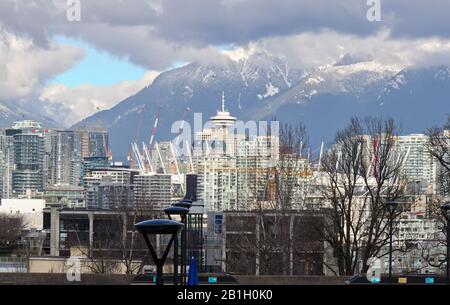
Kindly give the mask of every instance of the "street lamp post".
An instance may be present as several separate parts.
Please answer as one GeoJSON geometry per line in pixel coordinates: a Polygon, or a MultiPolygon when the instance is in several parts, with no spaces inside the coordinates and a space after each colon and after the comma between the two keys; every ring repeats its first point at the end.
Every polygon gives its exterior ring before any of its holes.
{"type": "MultiPolygon", "coordinates": [[[[172,220],[172,216],[176,216],[174,215],[180,216],[181,220],[181,221],[185,226],[187,214],[189,213],[189,209],[181,207],[169,207],[164,210],[170,220],[172,220]]],[[[178,249],[174,249],[174,285],[178,285],[179,281],[178,280],[178,249]]],[[[183,263],[183,250],[184,252],[183,237],[182,239],[181,248],[182,260],[181,258],[182,280],[182,284],[184,284],[183,263]]],[[[174,246],[178,248],[178,245],[174,246]]]]}
{"type": "Polygon", "coordinates": [[[447,231],[446,238],[446,245],[447,251],[446,260],[447,258],[446,267],[446,281],[448,286],[450,283],[450,202],[448,202],[441,206],[441,211],[443,215],[446,220],[447,231]]]}
{"type": "Polygon", "coordinates": [[[173,242],[176,250],[178,248],[177,241],[177,236],[180,231],[184,228],[184,224],[175,221],[169,220],[150,220],[135,224],[135,227],[143,236],[157,269],[156,285],[164,285],[163,276],[163,267],[173,242]],[[149,235],[160,235],[158,234],[170,235],[171,237],[169,242],[161,258],[159,258],[148,236],[149,235]]]}
{"type": "Polygon", "coordinates": [[[386,205],[388,209],[390,217],[389,224],[389,285],[393,284],[392,283],[392,263],[393,243],[393,224],[394,214],[398,206],[398,202],[394,201],[388,201],[387,200],[386,205]]]}
{"type": "MultiPolygon", "coordinates": [[[[186,284],[187,274],[187,241],[187,232],[188,228],[187,219],[187,214],[182,221],[185,227],[181,234],[181,258],[182,280],[182,284],[184,285],[186,284]]],[[[192,206],[192,201],[188,200],[182,200],[182,201],[174,204],[171,206],[178,208],[184,208],[189,210],[192,206]]]]}

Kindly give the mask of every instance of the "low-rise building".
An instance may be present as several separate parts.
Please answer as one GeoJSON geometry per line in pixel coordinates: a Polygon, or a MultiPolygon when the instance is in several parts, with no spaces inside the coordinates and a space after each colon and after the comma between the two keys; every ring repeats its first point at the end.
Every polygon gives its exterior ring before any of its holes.
{"type": "Polygon", "coordinates": [[[39,199],[2,199],[0,206],[0,213],[4,214],[13,215],[19,215],[23,217],[24,224],[25,230],[32,230],[41,231],[43,228],[43,211],[45,208],[45,200],[39,199]]]}
{"type": "Polygon", "coordinates": [[[260,275],[324,275],[324,262],[325,244],[321,238],[322,234],[324,219],[323,213],[319,211],[289,211],[282,215],[275,211],[250,211],[246,212],[223,212],[223,222],[221,226],[223,239],[222,262],[222,267],[225,272],[233,274],[260,275]]]}

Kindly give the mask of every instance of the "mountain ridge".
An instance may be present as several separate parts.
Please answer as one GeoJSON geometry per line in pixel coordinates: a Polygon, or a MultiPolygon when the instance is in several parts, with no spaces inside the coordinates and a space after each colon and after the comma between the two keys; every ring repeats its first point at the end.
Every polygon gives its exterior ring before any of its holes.
{"type": "Polygon", "coordinates": [[[222,92],[225,92],[228,110],[240,120],[266,120],[274,117],[288,123],[304,122],[309,130],[311,138],[316,139],[314,145],[321,141],[331,141],[337,128],[342,128],[351,116],[383,115],[396,117],[405,126],[405,132],[423,130],[427,127],[438,124],[444,108],[450,96],[450,70],[445,67],[419,68],[407,68],[394,65],[388,66],[366,57],[358,57],[348,58],[335,64],[316,68],[309,71],[291,68],[285,60],[261,53],[245,59],[232,60],[217,64],[192,63],[160,74],[152,84],[108,110],[100,112],[80,122],[74,126],[102,126],[110,131],[112,149],[118,159],[125,159],[131,141],[148,141],[156,113],[162,106],[160,124],[157,136],[158,141],[172,139],[171,129],[172,123],[181,119],[184,111],[189,108],[191,112],[186,119],[189,123],[193,123],[193,112],[202,112],[204,122],[215,114],[220,105],[222,92]],[[414,114],[413,109],[423,114],[421,118],[414,114]],[[418,94],[408,94],[404,93],[412,90],[418,94]],[[143,130],[137,131],[141,121],[143,130]]]}

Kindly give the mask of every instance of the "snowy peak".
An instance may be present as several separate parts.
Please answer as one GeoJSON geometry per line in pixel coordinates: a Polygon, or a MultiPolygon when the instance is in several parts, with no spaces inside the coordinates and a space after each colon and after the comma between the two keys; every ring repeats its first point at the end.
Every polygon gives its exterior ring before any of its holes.
{"type": "MultiPolygon", "coordinates": [[[[119,159],[124,159],[128,151],[129,143],[136,140],[137,135],[141,137],[140,141],[148,141],[148,128],[137,134],[139,124],[144,116],[145,126],[151,126],[155,115],[161,107],[160,125],[157,138],[165,140],[172,138],[171,127],[172,123],[181,119],[186,109],[191,109],[186,119],[192,123],[194,112],[202,112],[204,119],[215,115],[220,106],[222,92],[225,92],[227,109],[235,116],[242,120],[263,120],[275,116],[284,122],[293,123],[304,120],[317,138],[325,140],[324,135],[340,127],[352,115],[373,115],[379,112],[397,117],[404,116],[403,123],[408,122],[413,115],[405,110],[405,105],[412,101],[419,108],[422,100],[431,100],[429,92],[439,92],[433,98],[438,105],[445,99],[448,103],[450,76],[450,69],[446,67],[426,70],[408,70],[401,66],[383,64],[369,57],[350,55],[344,56],[335,64],[326,65],[310,71],[294,68],[285,60],[264,52],[255,52],[245,57],[237,59],[230,58],[212,63],[192,63],[160,74],[152,84],[134,96],[130,97],[108,111],[104,111],[84,120],[81,125],[98,125],[100,121],[111,133],[113,150],[119,159]],[[403,94],[380,102],[377,98],[383,90],[385,94],[396,91],[403,94]],[[425,92],[420,92],[415,96],[409,95],[427,85],[425,92]],[[411,82],[414,88],[409,88],[411,82]]],[[[429,108],[428,118],[433,118],[435,108],[429,108]]],[[[411,125],[416,124],[417,118],[411,125]]]]}
{"type": "Polygon", "coordinates": [[[408,88],[411,87],[418,86],[425,87],[433,85],[440,86],[450,83],[450,67],[446,67],[438,66],[440,67],[416,68],[412,68],[404,69],[395,75],[385,83],[378,98],[379,100],[387,97],[392,94],[405,90],[409,91],[411,95],[414,91],[414,88],[408,88]]]}
{"type": "Polygon", "coordinates": [[[403,67],[395,65],[384,65],[375,61],[359,62],[345,65],[341,61],[339,65],[321,67],[305,77],[303,81],[297,86],[295,96],[298,102],[304,102],[309,100],[313,97],[320,94],[330,94],[334,95],[341,94],[348,94],[359,95],[368,90],[379,85],[400,71],[403,67]]]}
{"type": "Polygon", "coordinates": [[[292,85],[300,81],[304,72],[298,69],[292,69],[286,61],[280,58],[275,57],[265,52],[259,52],[253,54],[247,58],[237,61],[240,77],[246,87],[250,87],[253,86],[258,88],[259,93],[256,95],[259,100],[263,100],[274,96],[283,91],[292,87],[292,85]]]}

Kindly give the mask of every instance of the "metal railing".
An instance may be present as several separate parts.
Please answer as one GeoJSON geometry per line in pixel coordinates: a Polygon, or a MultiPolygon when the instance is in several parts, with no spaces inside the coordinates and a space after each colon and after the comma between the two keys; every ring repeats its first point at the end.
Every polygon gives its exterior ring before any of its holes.
{"type": "Polygon", "coordinates": [[[0,257],[0,273],[27,273],[28,271],[28,260],[25,258],[18,258],[4,257],[0,257]]]}

